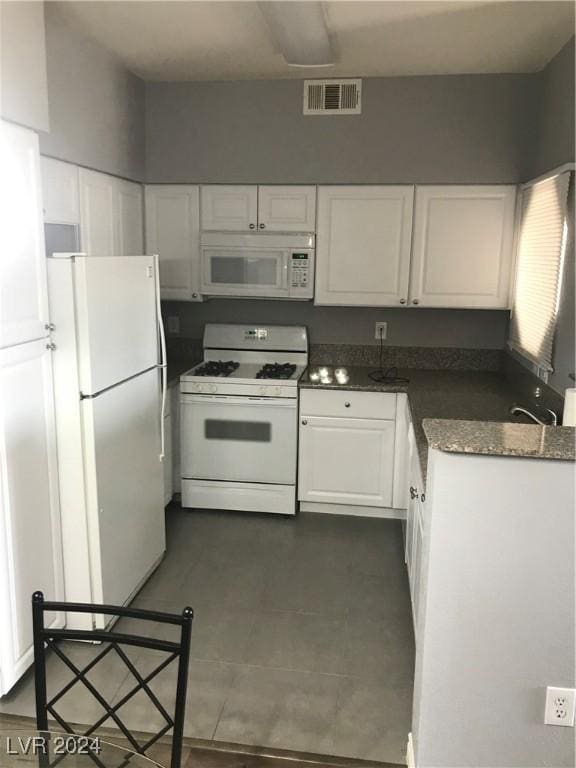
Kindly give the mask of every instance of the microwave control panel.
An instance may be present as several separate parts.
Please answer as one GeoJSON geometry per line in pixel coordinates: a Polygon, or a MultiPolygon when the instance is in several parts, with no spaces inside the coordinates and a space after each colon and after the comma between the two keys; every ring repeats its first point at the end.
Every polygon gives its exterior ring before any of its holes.
{"type": "Polygon", "coordinates": [[[313,259],[311,251],[293,251],[290,255],[290,295],[307,296],[312,297],[313,293],[312,289],[313,281],[313,259]]]}

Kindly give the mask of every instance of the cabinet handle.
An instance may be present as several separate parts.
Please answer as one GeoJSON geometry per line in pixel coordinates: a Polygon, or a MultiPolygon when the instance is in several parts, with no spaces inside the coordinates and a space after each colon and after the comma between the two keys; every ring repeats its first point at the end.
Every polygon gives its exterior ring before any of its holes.
{"type": "Polygon", "coordinates": [[[48,331],[54,331],[55,329],[55,324],[50,322],[48,322],[44,324],[44,329],[48,331]]]}
{"type": "Polygon", "coordinates": [[[252,223],[250,223],[249,226],[250,229],[255,229],[256,227],[256,225],[252,223]]]}
{"type": "Polygon", "coordinates": [[[417,488],[410,486],[410,498],[413,500],[418,498],[418,492],[417,488]]]}
{"type": "Polygon", "coordinates": [[[56,344],[52,342],[46,344],[46,349],[50,351],[55,351],[56,349],[56,344]]]}
{"type": "Polygon", "coordinates": [[[198,293],[194,292],[193,291],[192,296],[193,298],[197,298],[198,297],[198,293]]]}
{"type": "Polygon", "coordinates": [[[302,419],[301,424],[305,426],[305,425],[309,424],[308,423],[307,419],[302,419]]]}
{"type": "Polygon", "coordinates": [[[350,406],[350,402],[345,402],[344,404],[346,408],[349,408],[350,406]]]}
{"type": "Polygon", "coordinates": [[[420,498],[422,502],[425,502],[425,495],[426,494],[422,493],[420,498]]]}
{"type": "Polygon", "coordinates": [[[260,223],[259,226],[260,229],[264,229],[265,228],[265,224],[264,223],[260,223]]]}
{"type": "Polygon", "coordinates": [[[419,300],[417,299],[413,299],[412,303],[415,305],[418,305],[419,304],[419,300]]]}
{"type": "Polygon", "coordinates": [[[400,304],[404,304],[406,303],[406,299],[405,298],[401,298],[400,300],[400,304]]]}

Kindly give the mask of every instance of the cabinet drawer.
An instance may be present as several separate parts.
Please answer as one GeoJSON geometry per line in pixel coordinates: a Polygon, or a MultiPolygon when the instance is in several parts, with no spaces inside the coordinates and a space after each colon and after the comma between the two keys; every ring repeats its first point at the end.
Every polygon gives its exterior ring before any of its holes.
{"type": "Polygon", "coordinates": [[[317,416],[386,419],[394,420],[396,415],[396,394],[385,393],[362,392],[347,390],[305,390],[300,391],[300,409],[302,415],[317,416]]]}

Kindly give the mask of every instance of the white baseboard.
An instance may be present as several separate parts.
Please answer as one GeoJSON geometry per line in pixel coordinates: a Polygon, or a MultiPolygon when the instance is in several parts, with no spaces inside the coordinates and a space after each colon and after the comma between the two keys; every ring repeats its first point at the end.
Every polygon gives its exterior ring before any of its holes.
{"type": "Polygon", "coordinates": [[[344,504],[325,503],[315,502],[307,502],[301,501],[299,504],[300,511],[322,513],[337,515],[343,515],[369,517],[383,518],[401,520],[406,520],[406,510],[390,508],[361,506],[344,504]]]}
{"type": "Polygon", "coordinates": [[[406,756],[407,768],[416,768],[415,758],[411,731],[408,735],[407,747],[406,752],[406,756]]]}

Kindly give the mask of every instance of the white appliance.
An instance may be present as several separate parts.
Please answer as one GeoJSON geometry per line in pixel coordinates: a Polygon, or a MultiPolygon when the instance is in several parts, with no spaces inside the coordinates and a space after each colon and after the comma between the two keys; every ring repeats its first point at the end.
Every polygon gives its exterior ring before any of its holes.
{"type": "Polygon", "coordinates": [[[215,232],[204,232],[201,236],[201,292],[206,295],[309,300],[313,298],[314,286],[315,236],[311,234],[250,234],[215,232]]]}
{"type": "Polygon", "coordinates": [[[293,326],[251,326],[207,323],[204,334],[204,361],[180,377],[181,437],[182,506],[265,512],[293,515],[296,507],[297,407],[298,381],[308,363],[308,342],[306,328],[293,326]]]}
{"type": "MultiPolygon", "coordinates": [[[[53,324],[55,397],[66,600],[125,605],[152,572],[165,551],[163,488],[163,404],[165,400],[165,349],[159,306],[157,256],[93,257],[75,254],[54,254],[48,261],[48,279],[51,319],[53,324]]],[[[103,627],[107,619],[101,615],[71,614],[67,625],[74,628],[103,627]]]]}

